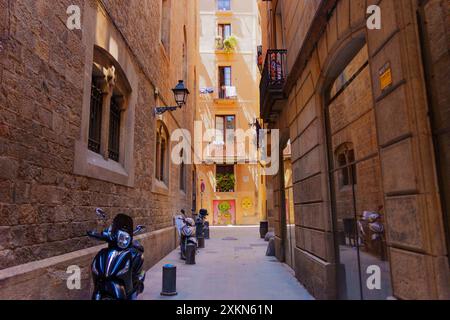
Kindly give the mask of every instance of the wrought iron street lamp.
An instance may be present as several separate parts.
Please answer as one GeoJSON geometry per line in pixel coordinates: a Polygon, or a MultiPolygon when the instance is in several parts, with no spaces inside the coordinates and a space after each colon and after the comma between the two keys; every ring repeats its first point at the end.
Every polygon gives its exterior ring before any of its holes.
{"type": "Polygon", "coordinates": [[[179,82],[176,87],[172,89],[177,106],[163,107],[156,107],[155,109],[155,113],[156,115],[160,115],[168,111],[174,111],[178,109],[183,107],[186,103],[188,95],[190,94],[189,90],[185,87],[184,82],[183,80],[179,80],[179,82]]]}
{"type": "Polygon", "coordinates": [[[261,120],[263,119],[255,118],[254,123],[249,123],[249,125],[253,128],[255,128],[256,132],[257,145],[257,149],[260,149],[260,130],[263,129],[261,125],[261,120]]]}

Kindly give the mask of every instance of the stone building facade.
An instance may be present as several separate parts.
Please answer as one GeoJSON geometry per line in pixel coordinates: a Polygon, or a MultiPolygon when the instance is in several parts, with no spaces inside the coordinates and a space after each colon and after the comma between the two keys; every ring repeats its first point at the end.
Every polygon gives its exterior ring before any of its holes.
{"type": "Polygon", "coordinates": [[[448,115],[449,37],[450,33],[449,12],[450,2],[446,0],[389,0],[373,1],[359,0],[313,1],[273,0],[259,2],[263,34],[263,52],[266,60],[261,83],[261,113],[268,127],[280,130],[282,148],[290,145],[292,170],[293,186],[294,221],[290,221],[285,208],[289,208],[284,169],[268,181],[268,194],[274,195],[268,209],[271,227],[275,229],[277,257],[294,267],[297,277],[316,298],[323,299],[450,299],[449,257],[448,182],[449,155],[448,115]],[[376,4],[381,12],[381,29],[368,29],[367,20],[377,11],[367,9],[376,4]],[[373,274],[380,274],[380,288],[367,285],[373,274]]]}
{"type": "Polygon", "coordinates": [[[101,207],[112,216],[122,211],[133,217],[134,223],[146,225],[147,231],[141,238],[145,246],[146,269],[176,247],[176,235],[173,225],[173,217],[181,208],[189,212],[193,207],[193,165],[174,165],[170,159],[171,146],[170,135],[177,128],[193,130],[195,100],[189,98],[183,109],[155,116],[154,107],[175,105],[172,89],[181,78],[190,91],[196,86],[193,72],[197,50],[195,38],[197,1],[169,0],[122,1],[108,0],[0,1],[0,290],[0,299],[88,298],[91,287],[89,264],[100,245],[86,237],[86,230],[104,227],[95,217],[95,207],[101,207]],[[82,267],[82,290],[67,290],[67,268],[70,264],[82,267]],[[72,5],[79,6],[81,17],[81,30],[70,30],[65,22],[77,11],[67,10],[72,5]]]}
{"type": "Polygon", "coordinates": [[[202,129],[205,136],[208,130],[219,130],[213,139],[202,143],[204,151],[197,167],[197,191],[198,195],[197,208],[203,207],[208,210],[211,223],[217,225],[252,225],[259,224],[265,211],[265,193],[264,182],[261,178],[261,167],[257,161],[251,161],[256,154],[252,156],[248,138],[245,145],[246,153],[238,144],[238,139],[233,134],[239,130],[246,133],[259,117],[259,96],[258,87],[260,76],[257,65],[257,46],[261,37],[257,1],[251,0],[247,1],[233,0],[220,1],[203,0],[199,1],[199,28],[198,33],[199,51],[197,67],[199,82],[196,119],[202,124],[202,129]],[[227,51],[225,44],[231,36],[236,39],[235,49],[227,51]],[[202,194],[202,184],[205,190],[202,194]]]}

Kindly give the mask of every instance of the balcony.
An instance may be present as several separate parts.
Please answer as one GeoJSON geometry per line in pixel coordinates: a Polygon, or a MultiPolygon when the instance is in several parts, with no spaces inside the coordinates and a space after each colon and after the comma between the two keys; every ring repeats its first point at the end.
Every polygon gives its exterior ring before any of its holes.
{"type": "Polygon", "coordinates": [[[237,92],[236,87],[232,86],[219,86],[216,92],[217,92],[216,98],[214,100],[215,103],[220,104],[234,104],[237,99],[237,92]]]}
{"type": "MultiPolygon", "coordinates": [[[[251,161],[255,161],[247,154],[242,154],[236,149],[239,147],[236,142],[234,144],[228,145],[221,142],[216,141],[210,144],[204,144],[205,153],[202,160],[206,164],[219,164],[242,163],[248,163],[251,161]]],[[[247,144],[244,148],[249,148],[247,144]]]]}
{"type": "Polygon", "coordinates": [[[280,113],[287,98],[287,97],[284,91],[284,87],[287,79],[287,50],[268,50],[266,56],[265,62],[260,85],[260,93],[261,115],[266,122],[272,122],[276,116],[280,113]]]}
{"type": "Polygon", "coordinates": [[[212,101],[217,104],[234,104],[238,99],[237,91],[236,87],[232,86],[220,86],[216,88],[212,87],[205,87],[200,89],[200,96],[202,99],[212,101]]]}
{"type": "Polygon", "coordinates": [[[232,35],[225,38],[221,36],[216,36],[215,41],[215,47],[216,53],[220,53],[231,54],[235,52],[237,50],[238,42],[237,38],[233,35],[232,35]]]}

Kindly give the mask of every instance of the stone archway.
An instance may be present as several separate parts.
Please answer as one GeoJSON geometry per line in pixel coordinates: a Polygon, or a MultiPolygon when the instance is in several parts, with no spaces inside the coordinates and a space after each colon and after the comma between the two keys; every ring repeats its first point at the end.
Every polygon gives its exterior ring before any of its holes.
{"type": "MultiPolygon", "coordinates": [[[[320,102],[322,106],[327,104],[330,97],[325,94],[333,78],[339,74],[339,64],[348,63],[352,51],[361,45],[361,40],[367,42],[368,50],[368,67],[372,91],[375,127],[380,166],[379,175],[384,205],[387,251],[391,267],[392,289],[394,296],[403,299],[423,299],[448,297],[448,286],[443,287],[441,279],[448,284],[449,272],[442,215],[439,202],[430,126],[427,113],[426,88],[423,74],[417,22],[406,17],[414,17],[418,8],[415,4],[407,8],[399,2],[391,1],[382,1],[380,5],[384,14],[382,31],[369,31],[362,26],[350,30],[330,43],[329,27],[318,43],[318,49],[320,77],[315,93],[321,95],[320,102]],[[397,15],[396,12],[412,11],[410,15],[397,15]]],[[[328,157],[328,168],[333,168],[332,158],[328,157]]],[[[340,240],[335,238],[335,244],[340,240]]]]}
{"type": "MultiPolygon", "coordinates": [[[[440,206],[433,150],[417,28],[414,18],[418,8],[416,0],[400,1],[383,0],[378,2],[383,14],[382,30],[366,30],[366,3],[362,1],[324,1],[318,9],[321,14],[314,18],[299,49],[294,45],[296,38],[286,44],[288,48],[287,56],[289,73],[284,89],[286,100],[275,110],[281,112],[272,124],[272,128],[289,128],[292,145],[292,158],[294,177],[295,219],[296,228],[295,269],[297,277],[313,295],[320,299],[335,299],[339,288],[336,282],[336,272],[339,268],[336,246],[340,239],[333,236],[336,224],[332,221],[332,200],[329,173],[336,163],[326,143],[326,125],[324,107],[331,99],[326,93],[333,82],[359,49],[367,42],[368,62],[365,68],[367,83],[371,85],[371,120],[375,139],[370,144],[379,163],[377,178],[384,208],[387,251],[391,264],[390,273],[394,296],[401,299],[424,299],[449,297],[448,285],[449,271],[442,215],[440,206]]],[[[354,163],[350,148],[341,159],[342,163],[354,163]]],[[[367,160],[365,156],[360,156],[360,151],[356,150],[356,160],[367,160]]],[[[341,143],[350,142],[342,139],[341,143]]]]}
{"type": "Polygon", "coordinates": [[[381,177],[381,165],[377,134],[375,107],[370,71],[368,50],[364,32],[358,30],[354,35],[343,41],[334,53],[329,56],[329,61],[334,61],[328,67],[323,69],[322,95],[328,165],[328,177],[336,263],[336,278],[339,299],[386,299],[392,295],[392,290],[387,245],[385,208],[381,177]],[[365,271],[375,266],[379,271],[383,290],[370,290],[365,284],[369,276],[365,271]]]}

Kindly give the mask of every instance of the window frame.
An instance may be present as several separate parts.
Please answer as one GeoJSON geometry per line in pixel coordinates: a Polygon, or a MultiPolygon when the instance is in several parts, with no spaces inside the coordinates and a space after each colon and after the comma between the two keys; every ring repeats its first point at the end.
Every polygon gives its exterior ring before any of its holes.
{"type": "Polygon", "coordinates": [[[154,176],[155,180],[159,183],[159,185],[167,188],[169,187],[170,165],[169,156],[170,158],[170,140],[168,131],[166,126],[163,121],[157,119],[156,127],[155,152],[156,158],[155,156],[154,176]]]}
{"type": "MultiPolygon", "coordinates": [[[[217,142],[223,142],[225,147],[226,147],[228,141],[226,131],[229,130],[226,125],[228,122],[226,118],[229,117],[233,117],[233,127],[234,133],[236,130],[236,115],[232,114],[220,115],[222,114],[216,114],[215,117],[215,123],[214,121],[215,126],[215,130],[220,130],[218,129],[217,128],[217,120],[218,118],[222,118],[223,120],[223,129],[222,131],[223,141],[219,141],[215,140],[217,142]]],[[[234,144],[235,142],[235,138],[234,136],[233,143],[234,144]]]]}
{"type": "Polygon", "coordinates": [[[222,40],[226,40],[227,38],[231,37],[232,33],[232,27],[231,23],[218,23],[217,26],[217,35],[223,38],[222,39],[222,40]],[[229,34],[227,37],[225,34],[227,28],[225,27],[229,27],[229,34]]]}
{"type": "Polygon", "coordinates": [[[231,2],[233,1],[229,0],[217,0],[216,7],[217,11],[222,12],[227,12],[231,11],[232,4],[231,2]],[[225,9],[225,6],[221,7],[222,2],[223,3],[228,3],[228,5],[225,9]]]}
{"type": "Polygon", "coordinates": [[[168,60],[170,60],[171,34],[171,24],[170,22],[172,14],[172,5],[171,0],[161,0],[160,23],[160,43],[168,60]],[[167,28],[166,33],[167,31],[167,35],[164,34],[164,28],[167,28]],[[165,12],[165,9],[169,10],[167,11],[169,12],[165,12]],[[169,23],[166,26],[165,23],[169,23]],[[166,38],[165,36],[167,36],[167,40],[166,38]]]}
{"type": "Polygon", "coordinates": [[[358,185],[357,171],[356,160],[356,154],[352,143],[345,143],[336,148],[335,154],[335,160],[337,165],[339,177],[339,187],[342,189],[358,185]]]}
{"type": "Polygon", "coordinates": [[[233,69],[231,65],[224,65],[222,66],[218,66],[218,98],[221,99],[227,99],[226,91],[226,87],[232,87],[233,85],[233,69]],[[229,79],[227,79],[227,74],[226,70],[229,69],[229,79]],[[229,84],[227,84],[227,80],[229,80],[229,84]],[[223,79],[223,84],[222,82],[223,79]]]}
{"type": "Polygon", "coordinates": [[[104,93],[102,92],[101,85],[98,84],[98,79],[93,76],[91,82],[90,106],[89,117],[89,126],[88,145],[88,149],[96,153],[100,154],[101,150],[101,136],[102,128],[103,110],[103,105],[104,93]],[[97,101],[92,101],[95,99],[97,101]]]}
{"type": "Polygon", "coordinates": [[[110,117],[109,121],[110,123],[109,127],[108,140],[108,159],[118,162],[120,161],[121,154],[120,149],[121,128],[122,124],[122,116],[121,103],[119,100],[123,97],[112,94],[114,95],[111,97],[110,110],[110,117]]]}
{"type": "Polygon", "coordinates": [[[184,193],[188,192],[187,191],[187,175],[186,164],[184,160],[184,150],[181,150],[180,152],[180,156],[182,160],[180,165],[179,166],[179,189],[184,193]]]}
{"type": "MultiPolygon", "coordinates": [[[[135,111],[137,103],[137,92],[131,88],[138,88],[138,73],[134,65],[129,63],[133,58],[128,47],[121,37],[115,32],[115,28],[106,17],[101,16],[98,25],[104,26],[100,30],[94,24],[88,25],[86,31],[83,35],[83,43],[86,49],[84,59],[93,63],[86,63],[82,72],[83,86],[83,93],[81,107],[81,114],[80,133],[74,144],[74,151],[73,174],[133,188],[135,183],[134,148],[135,111]],[[124,109],[123,120],[120,130],[120,157],[119,162],[113,161],[104,156],[105,152],[105,144],[101,145],[102,150],[101,154],[89,150],[89,133],[92,85],[92,77],[94,64],[102,65],[108,67],[113,67],[116,80],[114,87],[121,87],[120,91],[125,93],[122,108],[124,109]],[[117,44],[115,54],[109,53],[109,41],[113,41],[117,44]]],[[[105,119],[109,120],[109,115],[102,115],[102,125],[106,124],[105,119]]],[[[88,15],[96,12],[95,8],[88,8],[88,15]]]]}

